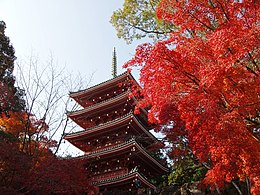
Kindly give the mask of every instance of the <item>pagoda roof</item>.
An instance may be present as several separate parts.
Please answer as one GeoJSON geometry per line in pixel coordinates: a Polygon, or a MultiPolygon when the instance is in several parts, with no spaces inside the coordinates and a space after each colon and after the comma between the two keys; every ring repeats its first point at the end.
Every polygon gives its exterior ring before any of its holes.
{"type": "Polygon", "coordinates": [[[140,153],[139,152],[139,156],[141,153],[142,155],[150,160],[150,162],[153,162],[161,171],[155,168],[158,172],[168,172],[169,170],[158,162],[157,160],[148,153],[146,151],[134,138],[131,139],[123,143],[119,144],[109,147],[95,151],[92,152],[88,154],[78,157],[79,158],[91,159],[97,157],[105,156],[109,157],[112,152],[113,156],[116,156],[117,153],[121,153],[120,154],[129,149],[133,147],[136,147],[140,153]]]}
{"type": "Polygon", "coordinates": [[[113,120],[84,130],[68,134],[66,134],[64,138],[68,140],[80,140],[86,138],[86,136],[89,136],[94,134],[97,135],[97,132],[104,132],[105,129],[115,129],[112,127],[120,127],[126,125],[127,123],[128,125],[131,120],[140,127],[145,134],[149,137],[156,142],[158,142],[157,138],[151,133],[147,130],[141,122],[136,115],[135,116],[131,110],[129,113],[119,118],[117,118],[113,120]]]}
{"type": "Polygon", "coordinates": [[[132,183],[133,179],[138,179],[144,184],[148,187],[154,189],[155,191],[156,187],[141,174],[137,171],[134,171],[120,176],[114,177],[107,179],[92,183],[95,185],[100,186],[98,187],[112,185],[120,184],[118,185],[123,185],[130,182],[132,183]]]}
{"type": "Polygon", "coordinates": [[[68,116],[70,117],[74,117],[86,114],[87,113],[92,112],[93,114],[93,111],[100,110],[101,107],[112,106],[118,105],[119,100],[120,101],[125,102],[126,99],[129,99],[129,95],[130,91],[129,90],[125,92],[120,94],[119,95],[109,99],[103,101],[92,105],[87,107],[80,110],[75,111],[71,112],[68,112],[68,116]],[[116,103],[118,104],[115,104],[116,103]]]}
{"type": "Polygon", "coordinates": [[[70,92],[70,97],[73,98],[80,96],[88,95],[105,87],[107,87],[107,85],[115,85],[123,81],[128,78],[136,82],[137,83],[136,81],[130,72],[127,71],[115,77],[100,83],[91,87],[87,88],[83,90],[81,90],[74,92],[70,92]]]}

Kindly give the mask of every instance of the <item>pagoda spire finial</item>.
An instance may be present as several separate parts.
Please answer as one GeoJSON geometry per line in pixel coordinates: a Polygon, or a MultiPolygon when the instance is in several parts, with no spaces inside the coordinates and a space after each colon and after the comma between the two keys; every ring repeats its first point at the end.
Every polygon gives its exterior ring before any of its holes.
{"type": "Polygon", "coordinates": [[[117,59],[115,46],[113,51],[112,66],[112,75],[114,79],[117,75],[117,59]]]}

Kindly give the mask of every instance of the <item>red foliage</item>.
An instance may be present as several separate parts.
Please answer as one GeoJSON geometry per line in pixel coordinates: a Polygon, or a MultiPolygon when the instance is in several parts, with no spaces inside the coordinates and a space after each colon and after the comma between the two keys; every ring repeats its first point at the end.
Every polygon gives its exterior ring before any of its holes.
{"type": "Polygon", "coordinates": [[[15,112],[9,111],[7,116],[5,113],[1,113],[0,122],[0,124],[1,130],[6,132],[7,133],[11,134],[17,138],[23,133],[25,132],[30,135],[33,135],[37,133],[43,133],[47,131],[48,131],[48,125],[42,120],[36,120],[32,114],[26,112],[20,111],[22,112],[15,112]]]}
{"type": "Polygon", "coordinates": [[[17,194],[23,190],[23,185],[26,181],[26,179],[28,175],[28,170],[30,170],[31,164],[31,158],[29,157],[25,154],[21,152],[20,152],[18,143],[11,140],[4,138],[2,134],[0,137],[0,190],[2,194],[17,194]]]}
{"type": "Polygon", "coordinates": [[[62,193],[70,193],[81,194],[95,189],[90,184],[90,179],[84,167],[83,160],[81,159],[60,159],[56,157],[49,153],[47,156],[46,154],[41,158],[36,160],[35,167],[30,171],[33,173],[28,176],[26,184],[26,189],[31,192],[40,192],[44,194],[48,194],[49,192],[62,193]]]}
{"type": "Polygon", "coordinates": [[[140,80],[143,87],[142,95],[145,98],[141,101],[152,106],[149,115],[149,121],[161,124],[172,123],[176,125],[171,131],[182,133],[188,133],[189,145],[200,161],[209,163],[211,168],[204,179],[205,183],[213,186],[223,187],[225,182],[229,182],[238,178],[243,181],[248,175],[252,183],[252,194],[260,193],[259,187],[260,183],[260,156],[259,131],[260,125],[259,119],[260,97],[260,35],[260,27],[259,23],[260,13],[260,1],[231,1],[221,0],[217,1],[179,0],[162,0],[157,10],[157,15],[160,19],[177,24],[180,28],[167,40],[158,42],[154,45],[146,44],[137,47],[135,56],[124,67],[142,66],[140,80]]]}
{"type": "Polygon", "coordinates": [[[87,172],[84,168],[82,160],[59,159],[49,152],[47,150],[38,156],[30,156],[18,150],[20,145],[13,141],[1,140],[0,143],[0,191],[5,194],[17,194],[21,193],[38,194],[61,193],[69,193],[82,194],[83,192],[87,192],[94,189],[90,184],[87,172]]]}
{"type": "Polygon", "coordinates": [[[81,194],[90,190],[93,190],[82,160],[78,159],[60,159],[53,155],[50,149],[55,142],[46,138],[45,133],[49,128],[43,120],[38,121],[30,114],[23,112],[10,112],[7,117],[4,113],[0,119],[0,191],[5,194],[15,194],[24,193],[37,194],[60,193],[70,193],[81,194]]]}

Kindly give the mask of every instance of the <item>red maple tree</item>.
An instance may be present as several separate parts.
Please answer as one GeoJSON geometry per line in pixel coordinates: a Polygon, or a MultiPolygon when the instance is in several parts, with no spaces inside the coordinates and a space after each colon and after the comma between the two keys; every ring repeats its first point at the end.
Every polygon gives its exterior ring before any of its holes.
{"type": "Polygon", "coordinates": [[[85,169],[84,163],[84,159],[74,159],[58,158],[53,155],[50,151],[47,155],[46,152],[42,157],[34,160],[34,167],[31,167],[30,172],[32,174],[28,174],[27,177],[24,188],[30,193],[38,194],[39,192],[43,194],[55,193],[60,194],[82,194],[88,192],[92,192],[94,193],[96,189],[91,185],[91,179],[85,169]]]}
{"type": "Polygon", "coordinates": [[[251,182],[251,193],[260,194],[260,145],[259,141],[260,117],[260,27],[260,1],[250,0],[244,1],[212,0],[208,1],[188,0],[162,0],[157,9],[157,18],[178,25],[179,29],[171,34],[170,38],[152,45],[147,43],[137,47],[135,56],[124,67],[141,66],[140,81],[143,88],[142,92],[143,100],[139,103],[138,107],[151,106],[148,120],[161,124],[172,124],[172,132],[166,131],[166,134],[180,134],[187,133],[190,147],[200,161],[208,164],[210,168],[203,182],[213,187],[223,187],[226,182],[231,182],[237,179],[244,181],[249,177],[251,182]]]}
{"type": "Polygon", "coordinates": [[[91,185],[90,179],[84,167],[84,160],[80,159],[75,159],[57,158],[51,151],[51,147],[55,146],[55,142],[47,138],[46,133],[48,131],[48,127],[43,120],[36,120],[33,115],[22,111],[18,112],[13,112],[9,111],[7,116],[5,113],[1,113],[0,118],[0,192],[7,194],[18,194],[22,193],[37,194],[60,193],[72,193],[79,194],[90,191],[96,191],[91,185]]]}

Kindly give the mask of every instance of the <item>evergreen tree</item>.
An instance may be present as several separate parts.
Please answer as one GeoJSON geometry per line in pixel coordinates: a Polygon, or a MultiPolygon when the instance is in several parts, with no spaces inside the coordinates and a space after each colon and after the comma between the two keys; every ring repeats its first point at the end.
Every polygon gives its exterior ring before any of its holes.
{"type": "Polygon", "coordinates": [[[24,107],[23,92],[24,91],[19,88],[15,87],[15,78],[13,75],[15,56],[15,51],[13,47],[10,43],[10,42],[9,38],[5,35],[5,30],[6,26],[5,22],[1,21],[0,22],[0,112],[6,112],[6,113],[11,110],[14,111],[18,111],[23,110],[24,107]]]}

